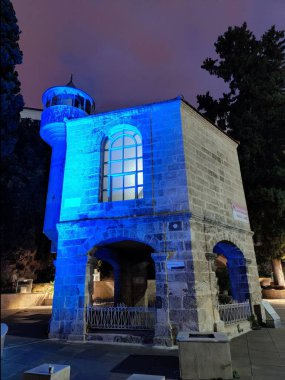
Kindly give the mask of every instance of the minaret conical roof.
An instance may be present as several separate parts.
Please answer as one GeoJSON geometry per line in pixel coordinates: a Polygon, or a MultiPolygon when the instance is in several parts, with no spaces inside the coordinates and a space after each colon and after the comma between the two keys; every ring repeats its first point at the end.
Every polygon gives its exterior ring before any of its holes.
{"type": "Polygon", "coordinates": [[[74,85],[73,80],[73,74],[71,74],[70,81],[64,86],[67,87],[78,88],[74,85]]]}

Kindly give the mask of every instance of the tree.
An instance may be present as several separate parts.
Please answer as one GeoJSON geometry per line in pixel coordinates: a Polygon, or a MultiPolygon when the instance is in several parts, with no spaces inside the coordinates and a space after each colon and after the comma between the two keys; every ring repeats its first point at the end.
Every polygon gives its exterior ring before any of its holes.
{"type": "Polygon", "coordinates": [[[12,272],[17,270],[19,275],[44,281],[52,279],[54,269],[50,251],[50,244],[47,238],[42,233],[43,220],[47,187],[50,153],[50,148],[39,138],[39,123],[26,119],[20,120],[20,112],[23,108],[23,99],[20,93],[20,84],[15,66],[22,63],[22,53],[19,48],[19,30],[15,13],[10,0],[1,0],[1,23],[0,27],[1,47],[0,69],[1,73],[1,91],[0,95],[1,119],[1,263],[4,270],[1,277],[2,284],[10,280],[12,272]]]}
{"type": "Polygon", "coordinates": [[[19,122],[20,113],[23,108],[23,99],[20,93],[20,83],[18,79],[18,75],[15,69],[15,65],[22,63],[22,53],[20,50],[18,42],[20,32],[17,24],[17,20],[13,6],[9,0],[1,0],[1,15],[0,36],[1,40],[0,55],[0,70],[1,76],[0,89],[1,87],[0,98],[1,126],[1,158],[4,158],[13,151],[17,138],[17,130],[19,122]]]}
{"type": "Polygon", "coordinates": [[[2,225],[3,233],[3,237],[1,240],[1,258],[3,263],[3,267],[7,267],[7,274],[11,279],[11,271],[17,270],[19,276],[32,278],[41,281],[49,281],[53,280],[54,269],[52,258],[50,252],[50,242],[42,232],[44,219],[45,201],[47,191],[49,167],[51,151],[49,146],[39,137],[39,121],[34,121],[30,119],[22,119],[17,132],[18,136],[13,152],[6,157],[5,178],[7,179],[6,186],[3,186],[2,197],[3,202],[1,211],[4,222],[2,225]]]}
{"type": "Polygon", "coordinates": [[[218,37],[215,47],[218,59],[207,58],[203,63],[202,68],[227,83],[229,90],[220,99],[213,99],[209,92],[204,95],[197,95],[198,109],[207,117],[241,143],[238,150],[241,169],[252,228],[255,233],[254,237],[257,259],[261,261],[269,257],[272,259],[274,277],[277,284],[284,285],[284,276],[282,271],[280,259],[285,258],[285,177],[284,152],[285,136],[284,132],[285,120],[285,44],[284,31],[277,31],[274,26],[264,33],[258,41],[245,22],[241,27],[230,27],[223,35],[218,37]]]}

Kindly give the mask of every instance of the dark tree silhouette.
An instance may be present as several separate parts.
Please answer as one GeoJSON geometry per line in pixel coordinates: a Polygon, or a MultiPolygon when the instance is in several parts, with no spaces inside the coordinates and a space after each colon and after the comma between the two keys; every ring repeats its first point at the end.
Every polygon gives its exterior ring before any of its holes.
{"type": "Polygon", "coordinates": [[[213,99],[209,93],[197,96],[200,111],[207,117],[216,123],[234,138],[241,142],[238,150],[242,175],[251,223],[254,231],[255,246],[258,260],[272,259],[274,276],[276,284],[284,284],[284,277],[282,271],[280,259],[285,258],[285,166],[284,156],[285,136],[284,132],[285,120],[285,46],[284,31],[277,31],[274,26],[264,33],[259,40],[248,29],[245,22],[241,27],[230,27],[223,35],[218,37],[215,47],[218,59],[207,58],[203,63],[202,67],[212,75],[222,79],[228,84],[229,90],[219,99],[213,99]]]}
{"type": "Polygon", "coordinates": [[[15,69],[15,65],[22,63],[22,53],[20,50],[18,42],[20,33],[15,12],[11,3],[10,0],[1,0],[1,13],[0,36],[1,41],[0,54],[0,74],[1,72],[0,99],[1,125],[1,158],[3,159],[12,152],[17,139],[17,130],[19,122],[20,112],[23,108],[23,99],[20,93],[20,83],[18,79],[18,75],[15,69]]]}
{"type": "Polygon", "coordinates": [[[18,137],[12,153],[6,157],[5,172],[3,178],[6,182],[6,186],[2,186],[2,212],[3,220],[2,227],[3,237],[1,240],[1,257],[7,270],[6,281],[11,277],[11,273],[17,271],[18,276],[32,278],[39,281],[52,281],[54,269],[50,249],[50,242],[42,232],[43,226],[48,179],[50,156],[50,147],[39,137],[39,122],[28,119],[22,119],[18,128],[18,137]]]}
{"type": "Polygon", "coordinates": [[[1,13],[0,36],[1,40],[0,55],[1,86],[0,100],[1,122],[1,262],[1,285],[11,281],[12,274],[16,272],[19,277],[28,277],[44,281],[50,281],[53,277],[53,264],[50,252],[50,244],[48,240],[42,233],[45,203],[45,199],[47,188],[50,153],[49,147],[39,138],[39,122],[26,119],[20,120],[20,113],[23,108],[23,99],[20,93],[20,84],[15,66],[22,63],[22,53],[18,45],[20,31],[17,24],[17,20],[13,6],[10,0],[1,0],[1,13]]]}

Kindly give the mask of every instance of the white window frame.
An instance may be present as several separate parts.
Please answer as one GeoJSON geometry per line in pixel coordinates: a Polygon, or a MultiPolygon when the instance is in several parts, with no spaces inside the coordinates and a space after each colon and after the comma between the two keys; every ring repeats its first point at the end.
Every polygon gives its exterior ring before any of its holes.
{"type": "Polygon", "coordinates": [[[128,126],[116,131],[104,141],[102,155],[102,171],[101,194],[101,201],[105,202],[122,201],[143,198],[143,164],[142,141],[141,136],[137,130],[131,129],[128,126]]]}

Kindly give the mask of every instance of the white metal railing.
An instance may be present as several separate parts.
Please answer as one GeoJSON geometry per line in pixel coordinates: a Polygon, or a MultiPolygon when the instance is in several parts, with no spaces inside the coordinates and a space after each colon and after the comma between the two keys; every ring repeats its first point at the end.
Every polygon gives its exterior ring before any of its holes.
{"type": "Polygon", "coordinates": [[[156,318],[156,309],[154,308],[137,307],[117,306],[110,307],[92,306],[87,306],[86,311],[86,319],[87,323],[90,328],[111,329],[127,329],[150,330],[154,329],[156,318]]]}
{"type": "Polygon", "coordinates": [[[232,324],[241,321],[246,320],[250,317],[251,313],[250,305],[248,300],[242,303],[220,304],[218,307],[221,320],[226,324],[232,324]]]}

